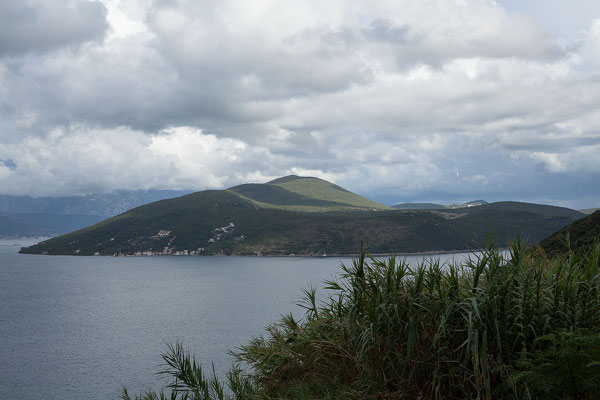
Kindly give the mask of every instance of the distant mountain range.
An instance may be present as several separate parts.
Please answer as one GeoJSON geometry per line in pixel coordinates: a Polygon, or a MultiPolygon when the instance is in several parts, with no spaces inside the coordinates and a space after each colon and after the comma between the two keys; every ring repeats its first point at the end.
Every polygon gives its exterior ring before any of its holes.
{"type": "Polygon", "coordinates": [[[458,204],[445,205],[433,203],[403,203],[392,206],[392,208],[400,210],[424,210],[447,209],[455,209],[469,207],[477,206],[481,205],[488,204],[488,202],[481,200],[476,200],[458,204]]]}
{"type": "Polygon", "coordinates": [[[0,213],[0,238],[25,237],[35,237],[54,236],[61,233],[70,232],[96,223],[106,218],[95,215],[81,215],[73,214],[69,215],[51,214],[26,214],[28,213],[16,214],[0,213]]]}
{"type": "Polygon", "coordinates": [[[28,196],[16,196],[0,195],[0,237],[33,236],[44,236],[65,233],[88,226],[109,217],[117,215],[137,206],[164,199],[176,197],[190,193],[192,191],[160,190],[121,191],[109,194],[97,194],[54,198],[50,197],[33,198],[28,196]]]}
{"type": "Polygon", "coordinates": [[[372,253],[402,253],[461,250],[478,248],[490,232],[501,246],[521,233],[535,243],[584,215],[577,211],[560,207],[514,202],[502,202],[455,208],[420,210],[397,210],[365,198],[324,180],[292,175],[262,184],[245,184],[225,190],[210,190],[198,192],[141,206],[87,228],[51,239],[21,250],[25,253],[46,254],[110,255],[195,254],[284,255],[352,254],[359,251],[361,244],[372,253]]]}
{"type": "Polygon", "coordinates": [[[427,210],[446,209],[446,206],[438,204],[432,203],[400,203],[402,204],[393,205],[392,208],[399,210],[427,210]]]}
{"type": "Polygon", "coordinates": [[[94,194],[81,196],[55,197],[42,197],[34,198],[27,196],[16,196],[0,195],[0,213],[9,214],[46,214],[69,215],[95,215],[103,217],[111,217],[143,204],[168,198],[178,197],[193,192],[178,190],[138,190],[136,191],[119,191],[107,194],[94,194]]]}

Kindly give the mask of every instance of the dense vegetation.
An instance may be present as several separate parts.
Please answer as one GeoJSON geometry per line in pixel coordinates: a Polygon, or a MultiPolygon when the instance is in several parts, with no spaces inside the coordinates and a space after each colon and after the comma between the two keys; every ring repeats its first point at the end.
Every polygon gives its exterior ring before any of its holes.
{"type": "Polygon", "coordinates": [[[299,304],[306,309],[304,320],[296,320],[289,314],[267,329],[266,336],[253,339],[236,354],[239,363],[228,373],[226,385],[212,374],[206,375],[199,364],[179,343],[170,347],[164,356],[165,366],[161,373],[171,378],[170,394],[151,392],[132,397],[124,390],[123,399],[310,399],[546,399],[595,399],[600,390],[600,244],[587,251],[579,250],[551,260],[540,253],[530,252],[521,241],[511,244],[509,254],[502,253],[491,243],[482,254],[461,265],[442,266],[437,262],[425,262],[413,269],[400,259],[377,260],[362,254],[351,265],[342,267],[339,280],[326,281],[327,299],[319,303],[314,289],[304,290],[305,299],[299,304]]]}
{"type": "Polygon", "coordinates": [[[199,192],[173,199],[159,201],[139,207],[90,227],[52,239],[22,250],[23,253],[33,253],[94,255],[133,254],[137,252],[162,252],[167,246],[169,252],[201,249],[200,254],[282,255],[353,254],[362,242],[374,253],[400,253],[473,249],[480,247],[479,238],[492,231],[499,244],[505,245],[512,236],[527,235],[533,243],[538,241],[582,216],[579,212],[565,208],[513,202],[501,202],[459,209],[429,210],[379,210],[370,201],[327,182],[314,178],[285,177],[272,183],[242,185],[227,190],[199,192]]]}
{"type": "Polygon", "coordinates": [[[362,242],[374,253],[399,253],[469,249],[480,248],[479,238],[492,231],[500,244],[505,245],[512,236],[527,235],[535,243],[580,217],[580,212],[561,208],[520,203],[496,203],[460,210],[434,211],[365,211],[316,213],[308,212],[304,213],[258,207],[226,191],[205,192],[143,206],[88,228],[48,240],[22,251],[26,253],[71,254],[91,255],[97,252],[110,255],[117,253],[132,254],[136,251],[161,251],[166,245],[178,250],[204,248],[203,254],[280,255],[353,254],[362,242]],[[157,237],[157,233],[162,230],[170,231],[170,236],[157,237]],[[234,227],[224,232],[218,229],[233,223],[234,227]]]}
{"type": "Polygon", "coordinates": [[[578,220],[567,226],[540,242],[540,246],[548,256],[552,257],[558,255],[566,253],[571,250],[588,249],[592,247],[595,243],[600,242],[600,210],[584,218],[578,220]]]}

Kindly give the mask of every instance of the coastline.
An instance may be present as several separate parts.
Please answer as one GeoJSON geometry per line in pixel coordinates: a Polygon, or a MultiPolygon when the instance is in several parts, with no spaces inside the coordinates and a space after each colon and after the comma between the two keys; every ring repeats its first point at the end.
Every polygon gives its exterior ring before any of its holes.
{"type": "MultiPolygon", "coordinates": [[[[278,257],[287,258],[354,258],[361,253],[342,253],[320,254],[97,254],[91,255],[69,254],[49,254],[45,253],[37,254],[23,253],[19,250],[19,254],[51,256],[65,256],[88,257],[155,257],[267,257],[274,258],[278,257]]],[[[435,250],[419,252],[375,253],[367,253],[368,256],[375,257],[388,257],[393,256],[400,257],[423,256],[430,256],[456,254],[475,253],[483,251],[483,247],[478,249],[448,250],[435,250]]],[[[497,248],[502,251],[506,250],[506,247],[497,248]]]]}
{"type": "MultiPolygon", "coordinates": [[[[175,257],[190,256],[217,257],[287,257],[310,258],[353,258],[361,253],[331,253],[319,254],[315,252],[299,254],[263,254],[260,252],[257,254],[225,254],[221,253],[209,254],[203,254],[199,252],[191,252],[184,250],[173,253],[166,254],[161,252],[145,251],[143,252],[139,251],[132,254],[117,253],[109,254],[48,254],[45,252],[36,254],[20,252],[27,247],[21,247],[18,252],[19,254],[68,256],[91,257],[167,257],[171,256],[175,257]]],[[[398,257],[427,256],[470,253],[482,252],[483,248],[468,248],[466,249],[440,250],[433,250],[413,252],[397,252],[375,253],[366,253],[373,257],[387,257],[394,256],[398,257]]],[[[43,241],[53,238],[53,236],[37,236],[35,237],[8,237],[0,238],[0,241],[13,241],[16,243],[10,244],[0,244],[3,246],[15,246],[19,245],[18,241],[43,241]]],[[[505,250],[507,247],[501,247],[500,250],[505,250]]]]}

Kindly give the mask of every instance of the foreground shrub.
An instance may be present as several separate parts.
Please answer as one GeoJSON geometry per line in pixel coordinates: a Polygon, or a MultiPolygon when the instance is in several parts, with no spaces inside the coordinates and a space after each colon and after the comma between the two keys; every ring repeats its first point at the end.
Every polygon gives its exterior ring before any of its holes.
{"type": "Polygon", "coordinates": [[[588,395],[594,393],[596,398],[600,397],[600,340],[600,334],[590,334],[583,332],[577,334],[570,332],[556,335],[552,334],[537,339],[540,345],[531,358],[522,361],[521,372],[511,377],[515,380],[523,380],[531,393],[548,400],[557,399],[567,399],[571,398],[582,399],[588,395]]]}
{"type": "MultiPolygon", "coordinates": [[[[350,266],[342,265],[339,280],[325,282],[328,295],[325,301],[317,301],[315,289],[304,290],[305,319],[297,321],[290,314],[268,328],[266,336],[253,339],[236,354],[238,365],[228,373],[227,391],[213,374],[207,378],[197,363],[177,343],[163,356],[167,368],[162,372],[172,377],[171,396],[151,392],[136,399],[170,398],[174,399],[323,398],[482,399],[591,398],[600,392],[600,282],[599,278],[600,246],[552,260],[526,249],[522,241],[517,241],[504,253],[490,244],[485,251],[460,265],[441,265],[436,261],[424,261],[413,269],[404,260],[391,257],[386,260],[373,259],[362,253],[350,266]]],[[[131,399],[125,391],[122,398],[131,399]]]]}

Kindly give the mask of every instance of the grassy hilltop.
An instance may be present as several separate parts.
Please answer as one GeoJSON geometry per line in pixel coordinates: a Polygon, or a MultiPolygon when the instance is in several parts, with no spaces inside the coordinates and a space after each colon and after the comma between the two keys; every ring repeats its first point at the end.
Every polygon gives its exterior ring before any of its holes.
{"type": "Polygon", "coordinates": [[[267,182],[267,185],[277,185],[288,191],[308,198],[334,202],[356,208],[364,208],[380,210],[389,210],[392,208],[363,197],[334,184],[321,179],[310,177],[301,177],[294,175],[290,175],[267,182]]]}
{"type": "Polygon", "coordinates": [[[458,209],[430,210],[394,210],[320,179],[289,176],[263,184],[246,184],[223,190],[209,190],[144,205],[92,226],[22,249],[23,253],[46,254],[111,255],[116,254],[193,252],[199,254],[281,255],[354,254],[362,243],[373,253],[398,253],[459,250],[481,247],[480,239],[491,232],[499,243],[504,244],[510,239],[519,235],[527,235],[534,243],[584,215],[566,208],[514,202],[502,202],[458,209]]]}
{"type": "Polygon", "coordinates": [[[318,178],[290,175],[262,184],[245,184],[233,187],[227,190],[238,195],[244,199],[262,208],[306,212],[348,211],[357,210],[390,210],[391,208],[351,192],[334,184],[318,178]]]}

